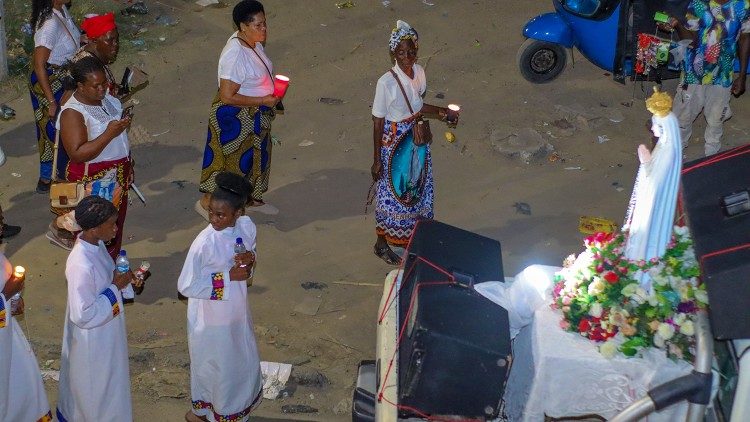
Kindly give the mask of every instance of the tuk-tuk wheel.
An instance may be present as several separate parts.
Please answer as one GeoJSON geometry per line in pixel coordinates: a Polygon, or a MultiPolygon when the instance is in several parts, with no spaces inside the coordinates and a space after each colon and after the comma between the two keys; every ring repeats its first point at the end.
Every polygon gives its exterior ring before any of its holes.
{"type": "Polygon", "coordinates": [[[564,70],[566,63],[567,53],[564,47],[558,44],[532,39],[527,39],[520,48],[517,55],[517,60],[522,76],[527,80],[533,83],[545,83],[550,81],[557,77],[564,70]]]}

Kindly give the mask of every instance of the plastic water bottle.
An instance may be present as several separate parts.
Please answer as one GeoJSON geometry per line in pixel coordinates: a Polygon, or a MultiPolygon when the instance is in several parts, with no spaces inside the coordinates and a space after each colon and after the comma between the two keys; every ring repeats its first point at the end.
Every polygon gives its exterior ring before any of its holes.
{"type": "Polygon", "coordinates": [[[126,250],[120,250],[119,256],[116,259],[115,263],[117,272],[121,274],[129,271],[130,269],[129,261],[126,254],[126,250]]]}
{"type": "MultiPolygon", "coordinates": [[[[234,251],[235,255],[241,254],[247,252],[247,250],[245,246],[241,237],[238,237],[234,246],[234,251]]],[[[240,265],[240,267],[244,267],[247,265],[240,265]]]]}

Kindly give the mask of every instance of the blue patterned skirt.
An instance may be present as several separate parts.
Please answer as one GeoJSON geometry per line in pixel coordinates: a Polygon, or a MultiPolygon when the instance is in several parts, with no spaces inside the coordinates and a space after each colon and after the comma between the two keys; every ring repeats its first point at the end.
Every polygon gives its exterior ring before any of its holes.
{"type": "Polygon", "coordinates": [[[218,92],[212,104],[208,127],[208,133],[204,154],[199,188],[201,192],[212,193],[216,187],[215,176],[222,171],[229,171],[243,176],[250,181],[253,187],[252,198],[260,201],[264,192],[268,189],[270,173],[272,144],[271,139],[271,123],[275,116],[274,109],[265,106],[255,107],[240,107],[226,104],[221,101],[218,92]]]}
{"type": "Polygon", "coordinates": [[[392,122],[385,119],[380,151],[380,158],[384,175],[377,181],[376,206],[375,210],[376,224],[376,231],[379,236],[384,236],[389,244],[399,246],[406,246],[416,223],[420,219],[432,219],[434,195],[430,145],[416,146],[413,142],[413,121],[392,122]]]}

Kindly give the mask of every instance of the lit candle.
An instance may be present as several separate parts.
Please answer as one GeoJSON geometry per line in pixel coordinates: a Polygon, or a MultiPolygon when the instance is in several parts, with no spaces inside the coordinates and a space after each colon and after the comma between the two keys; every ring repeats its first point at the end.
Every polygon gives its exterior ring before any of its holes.
{"type": "Polygon", "coordinates": [[[274,79],[274,87],[273,96],[280,98],[284,97],[289,84],[289,78],[283,75],[276,75],[274,79]]]}
{"type": "Polygon", "coordinates": [[[457,122],[459,116],[460,110],[460,106],[459,106],[455,104],[449,104],[447,108],[447,114],[446,118],[448,122],[448,123],[453,124],[457,122]]]}
{"type": "Polygon", "coordinates": [[[21,278],[24,276],[25,272],[25,268],[22,266],[16,266],[14,269],[14,276],[17,278],[21,278]]]}

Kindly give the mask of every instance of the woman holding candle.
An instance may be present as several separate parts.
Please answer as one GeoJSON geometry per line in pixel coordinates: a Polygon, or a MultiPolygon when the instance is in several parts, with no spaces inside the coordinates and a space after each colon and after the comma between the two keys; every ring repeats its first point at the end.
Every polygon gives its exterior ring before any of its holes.
{"type": "Polygon", "coordinates": [[[29,343],[14,316],[23,313],[23,299],[19,297],[16,313],[11,312],[11,298],[22,290],[24,286],[25,276],[23,267],[18,266],[14,269],[3,253],[0,253],[0,387],[0,421],[52,421],[49,405],[42,380],[37,361],[29,343]]]}
{"type": "Polygon", "coordinates": [[[230,37],[220,55],[218,69],[219,89],[213,101],[209,118],[207,142],[205,147],[199,188],[204,194],[195,209],[206,218],[210,195],[216,187],[215,176],[222,171],[229,171],[243,176],[251,182],[253,190],[247,204],[262,212],[273,213],[278,211],[263,202],[263,194],[268,189],[271,161],[271,123],[275,116],[274,108],[281,99],[274,94],[273,65],[263,50],[268,35],[263,4],[254,0],[242,0],[233,9],[233,20],[238,30],[230,37]]]}
{"type": "Polygon", "coordinates": [[[391,35],[389,43],[390,54],[396,65],[378,80],[372,110],[374,126],[374,160],[371,170],[376,190],[377,205],[375,210],[377,239],[374,248],[374,253],[388,264],[398,265],[402,260],[389,246],[406,246],[417,219],[433,219],[433,179],[429,143],[423,144],[413,136],[416,123],[423,117],[445,119],[448,109],[424,103],[422,99],[426,91],[426,79],[424,69],[416,63],[418,48],[418,33],[406,23],[399,20],[391,35]]]}
{"type": "Polygon", "coordinates": [[[118,212],[114,205],[106,199],[92,195],[83,199],[75,208],[75,219],[82,230],[66,262],[65,275],[67,279],[68,292],[62,349],[57,417],[60,422],[73,421],[96,421],[129,422],[133,421],[131,404],[127,340],[123,302],[121,290],[133,283],[139,283],[131,271],[119,274],[105,246],[117,233],[118,212]]]}
{"type": "Polygon", "coordinates": [[[36,190],[39,194],[49,192],[52,175],[53,147],[56,130],[54,122],[64,90],[60,79],[62,75],[61,66],[74,55],[80,46],[80,32],[73,21],[66,5],[70,3],[70,0],[33,0],[30,23],[34,31],[34,46],[32,69],[29,85],[32,105],[36,121],[37,139],[40,157],[40,174],[36,190]]]}
{"type": "Polygon", "coordinates": [[[256,227],[249,217],[242,215],[252,187],[244,177],[230,172],[220,172],[215,179],[216,187],[209,205],[210,224],[196,238],[190,248],[178,281],[178,291],[189,299],[187,313],[190,362],[192,410],[187,412],[185,419],[190,422],[205,421],[245,421],[261,400],[262,382],[260,363],[247,296],[247,281],[252,275],[255,264],[256,227]],[[235,244],[242,242],[246,252],[235,253],[235,244]]]}

